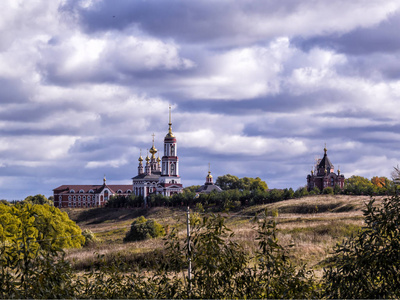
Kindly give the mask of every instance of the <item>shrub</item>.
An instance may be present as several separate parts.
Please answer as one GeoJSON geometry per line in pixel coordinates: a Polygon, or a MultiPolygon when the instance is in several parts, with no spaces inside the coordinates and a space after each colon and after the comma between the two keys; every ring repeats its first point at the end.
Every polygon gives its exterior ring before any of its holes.
{"type": "Polygon", "coordinates": [[[317,195],[321,193],[320,189],[316,186],[315,186],[312,191],[315,191],[313,192],[317,195]]]}
{"type": "Polygon", "coordinates": [[[165,235],[165,231],[162,225],[158,223],[153,220],[148,220],[142,216],[133,221],[131,225],[131,230],[129,231],[124,239],[124,242],[135,241],[153,238],[165,235]]]}
{"type": "Polygon", "coordinates": [[[366,225],[354,236],[336,246],[334,254],[331,259],[331,267],[326,270],[324,276],[326,298],[353,298],[377,299],[386,298],[400,298],[400,274],[398,270],[400,269],[400,237],[399,233],[400,215],[400,200],[399,196],[394,196],[383,200],[381,208],[374,205],[374,199],[369,202],[365,210],[363,211],[366,225]]]}
{"type": "Polygon", "coordinates": [[[332,187],[327,187],[323,189],[323,194],[334,194],[334,191],[332,187]]]}
{"type": "Polygon", "coordinates": [[[83,244],[84,247],[86,247],[99,241],[96,237],[94,233],[90,230],[88,229],[86,229],[82,231],[82,235],[84,236],[85,240],[83,244]]]}

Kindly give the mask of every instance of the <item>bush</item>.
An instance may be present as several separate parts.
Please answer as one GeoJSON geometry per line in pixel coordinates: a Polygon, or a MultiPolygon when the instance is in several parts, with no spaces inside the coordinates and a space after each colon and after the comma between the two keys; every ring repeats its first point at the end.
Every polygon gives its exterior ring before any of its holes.
{"type": "Polygon", "coordinates": [[[315,186],[312,191],[317,195],[321,193],[320,189],[316,186],[315,186]]]}
{"type": "Polygon", "coordinates": [[[353,298],[375,299],[390,298],[400,298],[400,274],[398,270],[400,269],[400,237],[399,233],[400,215],[400,200],[399,196],[394,196],[390,198],[384,199],[381,207],[376,207],[373,199],[368,203],[366,208],[363,212],[365,217],[365,225],[356,235],[336,246],[335,252],[331,260],[331,267],[326,270],[324,276],[326,298],[353,298]]]}
{"type": "Polygon", "coordinates": [[[84,247],[86,247],[90,245],[94,244],[99,241],[96,237],[94,233],[90,230],[88,229],[86,229],[82,231],[82,235],[84,236],[85,240],[83,244],[84,247]]]}
{"type": "Polygon", "coordinates": [[[148,220],[142,216],[133,221],[131,225],[131,230],[129,231],[124,239],[124,242],[136,241],[153,238],[165,235],[165,231],[162,225],[158,223],[153,220],[148,220]]]}
{"type": "Polygon", "coordinates": [[[323,194],[332,194],[333,196],[334,192],[334,191],[332,187],[327,187],[323,189],[323,194]]]}

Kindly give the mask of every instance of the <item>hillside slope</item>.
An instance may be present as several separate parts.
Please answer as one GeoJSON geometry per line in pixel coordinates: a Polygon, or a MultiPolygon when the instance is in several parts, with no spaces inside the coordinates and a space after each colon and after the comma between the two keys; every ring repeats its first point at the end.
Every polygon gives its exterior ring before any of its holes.
{"type": "MultiPolygon", "coordinates": [[[[317,270],[321,269],[323,260],[330,254],[334,245],[339,241],[349,236],[363,225],[362,211],[364,204],[370,200],[370,196],[322,195],[318,195],[278,202],[270,204],[244,207],[239,210],[226,213],[222,213],[227,219],[228,226],[235,233],[234,240],[238,241],[250,254],[256,249],[254,216],[262,214],[267,209],[269,217],[274,215],[278,224],[280,241],[285,245],[294,245],[290,251],[293,261],[306,263],[317,270]]],[[[174,226],[178,227],[180,236],[184,239],[186,232],[186,207],[157,207],[148,209],[114,209],[102,208],[80,209],[66,209],[70,217],[83,229],[90,229],[103,241],[88,248],[71,250],[68,254],[69,259],[74,259],[76,265],[87,266],[95,261],[97,254],[103,254],[109,257],[119,255],[124,257],[128,260],[137,261],[139,256],[163,248],[164,242],[161,238],[131,243],[123,243],[122,240],[128,230],[134,218],[142,215],[161,223],[168,230],[174,226]]],[[[377,204],[383,197],[377,197],[377,204]]],[[[195,211],[194,207],[191,211],[195,211]]]]}

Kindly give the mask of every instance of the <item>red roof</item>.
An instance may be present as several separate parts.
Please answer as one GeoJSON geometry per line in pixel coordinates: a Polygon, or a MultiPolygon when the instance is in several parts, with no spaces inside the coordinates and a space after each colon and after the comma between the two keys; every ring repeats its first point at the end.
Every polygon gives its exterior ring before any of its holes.
{"type": "Polygon", "coordinates": [[[71,190],[74,190],[75,193],[79,193],[82,189],[83,193],[89,193],[90,190],[93,190],[94,193],[98,193],[102,191],[105,187],[109,188],[113,193],[117,193],[121,189],[122,193],[126,193],[129,191],[127,190],[132,191],[132,185],[109,185],[105,184],[107,185],[62,185],[54,189],[53,188],[54,193],[61,194],[65,194],[70,193],[71,190]]]}

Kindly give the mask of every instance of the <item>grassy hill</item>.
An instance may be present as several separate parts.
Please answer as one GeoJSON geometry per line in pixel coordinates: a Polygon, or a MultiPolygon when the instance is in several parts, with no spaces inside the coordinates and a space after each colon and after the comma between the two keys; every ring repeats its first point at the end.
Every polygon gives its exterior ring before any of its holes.
{"type": "MultiPolygon", "coordinates": [[[[235,234],[233,239],[242,244],[249,253],[253,252],[257,247],[254,217],[264,212],[267,207],[269,216],[275,215],[279,230],[279,240],[285,245],[293,245],[290,249],[290,255],[294,261],[306,263],[314,269],[317,275],[322,270],[323,262],[330,254],[334,245],[358,230],[363,224],[362,210],[365,203],[370,200],[370,196],[321,195],[288,200],[270,204],[244,207],[242,209],[222,214],[227,217],[227,225],[235,234]]],[[[174,226],[178,227],[180,237],[184,238],[186,234],[186,207],[155,207],[147,210],[143,209],[117,209],[105,208],[77,209],[65,209],[70,217],[83,229],[91,229],[101,241],[87,248],[69,250],[67,258],[73,261],[77,268],[85,268],[96,262],[98,253],[109,260],[118,255],[135,265],[143,267],[151,267],[158,257],[162,257],[162,252],[164,240],[160,238],[137,242],[126,243],[122,241],[134,218],[141,216],[155,220],[164,226],[168,231],[174,226]]],[[[383,197],[377,197],[378,204],[383,197]]],[[[195,212],[195,207],[190,211],[195,212]]]]}

